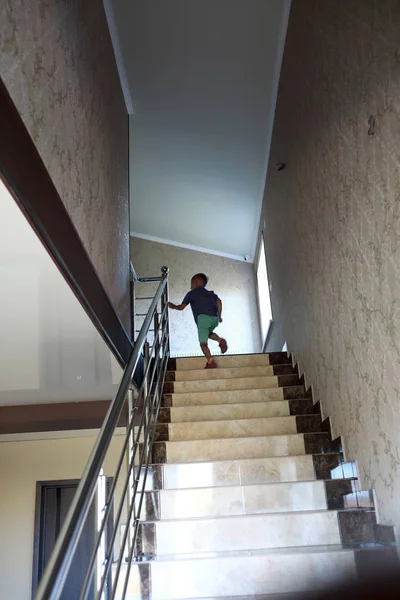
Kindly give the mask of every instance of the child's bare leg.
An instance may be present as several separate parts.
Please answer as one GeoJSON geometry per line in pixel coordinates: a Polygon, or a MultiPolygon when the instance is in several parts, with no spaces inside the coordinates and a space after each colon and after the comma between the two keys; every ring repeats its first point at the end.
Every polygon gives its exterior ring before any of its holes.
{"type": "Polygon", "coordinates": [[[207,343],[201,342],[200,345],[203,353],[207,359],[207,360],[209,363],[212,359],[211,353],[208,347],[207,343]]]}
{"type": "Polygon", "coordinates": [[[209,338],[217,342],[218,342],[219,345],[221,349],[221,351],[224,355],[227,352],[228,348],[228,347],[227,343],[225,339],[220,337],[216,334],[215,333],[211,333],[210,335],[209,333],[209,338]]]}
{"type": "Polygon", "coordinates": [[[216,342],[220,343],[221,339],[217,334],[213,333],[211,333],[210,335],[209,333],[209,338],[216,342]]]}

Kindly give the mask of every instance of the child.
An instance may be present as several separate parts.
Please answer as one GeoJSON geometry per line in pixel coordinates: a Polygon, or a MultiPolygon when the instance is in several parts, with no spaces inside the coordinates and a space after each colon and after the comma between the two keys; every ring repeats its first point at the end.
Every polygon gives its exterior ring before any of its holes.
{"type": "Polygon", "coordinates": [[[213,333],[218,324],[222,322],[222,302],[214,292],[206,289],[208,279],[206,275],[202,273],[198,273],[191,278],[191,291],[188,292],[180,305],[176,305],[170,302],[168,304],[169,308],[177,310],[184,310],[190,303],[196,324],[197,324],[199,340],[202,351],[207,359],[206,369],[216,368],[217,366],[211,355],[208,345],[208,338],[218,342],[222,353],[226,353],[228,348],[226,340],[213,333]]]}

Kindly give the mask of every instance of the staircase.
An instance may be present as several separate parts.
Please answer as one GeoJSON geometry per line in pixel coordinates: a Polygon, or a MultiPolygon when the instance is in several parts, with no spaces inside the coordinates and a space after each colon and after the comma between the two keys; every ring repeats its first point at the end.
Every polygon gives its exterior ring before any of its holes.
{"type": "Polygon", "coordinates": [[[372,503],[361,509],[353,502],[359,491],[357,476],[353,465],[344,464],[340,440],[332,440],[328,421],[322,422],[319,405],[315,404],[286,353],[254,355],[226,356],[217,359],[219,369],[205,371],[203,358],[182,358],[170,360],[152,454],[153,463],[148,474],[137,545],[138,560],[132,567],[126,599],[151,598],[158,600],[233,597],[261,598],[317,590],[344,578],[351,579],[368,572],[373,565],[396,561],[393,530],[377,525],[372,503]]]}

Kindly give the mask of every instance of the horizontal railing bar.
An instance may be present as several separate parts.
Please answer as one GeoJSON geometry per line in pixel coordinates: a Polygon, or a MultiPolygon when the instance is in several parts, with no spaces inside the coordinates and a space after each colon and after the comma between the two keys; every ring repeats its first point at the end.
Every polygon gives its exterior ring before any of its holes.
{"type": "Polygon", "coordinates": [[[35,600],[57,600],[61,594],[76,547],[84,526],[96,489],[97,479],[103,464],[105,456],[121,414],[127,392],[140,358],[147,335],[154,313],[167,285],[167,271],[166,271],[149,308],[148,313],[124,371],[122,379],[115,397],[110,406],[81,479],[55,546],[42,577],[35,596],[35,600]]]}
{"type": "Polygon", "coordinates": [[[151,296],[147,297],[136,297],[136,300],[152,300],[153,297],[151,296]]]}
{"type": "MultiPolygon", "coordinates": [[[[130,273],[134,282],[142,283],[151,282],[155,282],[162,281],[162,276],[146,277],[138,277],[131,261],[130,262],[130,273]]],[[[162,270],[163,274],[167,269],[168,268],[164,267],[160,270],[162,270]]]]}

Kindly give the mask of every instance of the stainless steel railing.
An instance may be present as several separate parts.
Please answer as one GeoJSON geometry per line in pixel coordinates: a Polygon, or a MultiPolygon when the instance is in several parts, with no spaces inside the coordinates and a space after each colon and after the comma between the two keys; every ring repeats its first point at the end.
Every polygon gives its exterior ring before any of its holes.
{"type": "Polygon", "coordinates": [[[57,600],[61,595],[90,510],[95,499],[104,496],[104,461],[124,409],[127,413],[127,421],[122,450],[113,473],[105,473],[110,478],[110,488],[102,503],[97,502],[98,509],[97,530],[79,600],[124,600],[128,588],[131,566],[136,554],[141,512],[162,394],[169,355],[168,290],[168,268],[163,266],[161,277],[147,278],[146,281],[160,281],[125,369],[116,395],[110,406],[51,556],[41,579],[34,600],[57,600]],[[144,354],[142,383],[137,393],[132,383],[132,378],[144,354]],[[115,548],[123,523],[124,506],[126,509],[125,529],[117,552],[115,548]],[[153,343],[151,348],[147,337],[153,324],[153,343]],[[123,572],[122,567],[124,560],[128,564],[123,572]],[[99,493],[102,486],[103,494],[99,493]]]}

